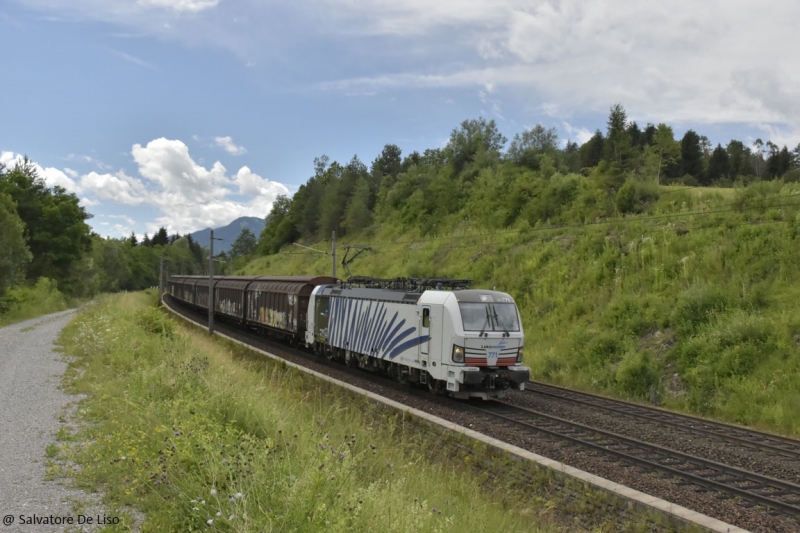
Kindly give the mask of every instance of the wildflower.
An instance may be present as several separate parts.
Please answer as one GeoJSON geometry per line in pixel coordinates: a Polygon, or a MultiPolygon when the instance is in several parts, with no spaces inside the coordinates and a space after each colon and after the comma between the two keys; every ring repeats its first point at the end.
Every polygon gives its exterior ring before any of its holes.
{"type": "Polygon", "coordinates": [[[210,491],[210,493],[212,496],[216,496],[217,492],[216,489],[212,488],[210,491]]]}
{"type": "Polygon", "coordinates": [[[235,498],[239,499],[243,497],[243,494],[241,492],[237,492],[235,495],[235,498]]]}
{"type": "Polygon", "coordinates": [[[229,500],[229,502],[233,502],[235,501],[234,497],[230,497],[229,500]]]}
{"type": "Polygon", "coordinates": [[[229,521],[232,521],[234,519],[234,515],[232,513],[228,518],[229,521]]]}
{"type": "Polygon", "coordinates": [[[213,523],[213,519],[209,519],[208,521],[207,519],[207,525],[211,526],[213,523]]]}
{"type": "Polygon", "coordinates": [[[121,460],[126,460],[126,456],[121,456],[121,460]]]}
{"type": "Polygon", "coordinates": [[[437,508],[435,507],[433,507],[432,510],[433,513],[436,513],[437,512],[437,508]]]}
{"type": "Polygon", "coordinates": [[[392,467],[393,469],[393,464],[389,461],[387,461],[387,467],[391,469],[392,467]]]}
{"type": "Polygon", "coordinates": [[[222,512],[221,514],[221,511],[218,511],[216,514],[217,517],[221,516],[222,512]]]}

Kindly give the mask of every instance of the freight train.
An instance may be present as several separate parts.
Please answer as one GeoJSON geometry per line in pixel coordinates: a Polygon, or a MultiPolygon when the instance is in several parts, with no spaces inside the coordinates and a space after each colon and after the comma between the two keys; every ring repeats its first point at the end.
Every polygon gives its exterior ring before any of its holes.
{"type": "MultiPolygon", "coordinates": [[[[385,374],[403,383],[414,383],[429,387],[429,391],[462,399],[504,397],[512,388],[522,390],[530,375],[529,368],[522,365],[524,338],[519,312],[511,295],[493,290],[470,289],[470,280],[434,279],[402,279],[351,278],[345,283],[331,277],[215,276],[213,284],[215,317],[266,336],[281,338],[309,349],[320,355],[347,365],[385,374]]],[[[168,293],[176,300],[192,307],[208,311],[209,278],[198,276],[172,276],[168,281],[168,293]]]]}

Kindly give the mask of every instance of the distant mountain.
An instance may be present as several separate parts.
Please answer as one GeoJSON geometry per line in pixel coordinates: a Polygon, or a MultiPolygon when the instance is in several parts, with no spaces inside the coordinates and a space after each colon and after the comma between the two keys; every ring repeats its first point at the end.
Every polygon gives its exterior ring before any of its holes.
{"type": "MultiPolygon", "coordinates": [[[[265,220],[257,217],[240,217],[224,227],[214,229],[215,237],[223,240],[215,240],[214,247],[215,255],[223,251],[227,252],[238,237],[244,228],[248,228],[258,238],[265,226],[265,220]]],[[[191,233],[192,239],[197,242],[203,247],[208,248],[211,228],[208,228],[191,233]]]]}

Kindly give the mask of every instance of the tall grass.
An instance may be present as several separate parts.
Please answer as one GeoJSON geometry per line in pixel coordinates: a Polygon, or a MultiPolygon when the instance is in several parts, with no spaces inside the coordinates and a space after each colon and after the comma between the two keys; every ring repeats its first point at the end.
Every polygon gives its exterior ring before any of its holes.
{"type": "MultiPolygon", "coordinates": [[[[392,418],[366,403],[313,384],[299,373],[247,355],[243,349],[221,346],[201,333],[176,325],[153,307],[142,293],[100,298],[63,331],[61,342],[65,353],[73,357],[66,380],[70,392],[87,394],[79,407],[80,428],[61,443],[57,456],[73,460],[80,468],[60,472],[75,478],[80,486],[104,492],[108,508],[136,507],[146,515],[141,531],[440,531],[543,531],[555,529],[545,517],[548,502],[531,501],[514,494],[486,494],[485,481],[472,476],[459,456],[448,463],[430,464],[424,454],[434,445],[418,432],[404,430],[402,420],[392,418]]],[[[131,527],[131,514],[125,514],[122,529],[131,527]]]]}

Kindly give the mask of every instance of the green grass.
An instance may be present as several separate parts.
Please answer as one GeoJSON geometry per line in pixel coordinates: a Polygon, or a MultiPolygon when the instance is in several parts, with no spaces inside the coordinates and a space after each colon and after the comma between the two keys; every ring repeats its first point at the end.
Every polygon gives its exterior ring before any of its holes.
{"type": "MultiPolygon", "coordinates": [[[[80,429],[65,433],[59,457],[78,463],[80,469],[63,468],[60,473],[74,478],[80,488],[103,491],[107,509],[137,508],[147,516],[141,531],[546,531],[558,529],[548,520],[547,501],[529,501],[519,496],[487,493],[485,480],[474,477],[466,467],[468,456],[441,463],[429,463],[427,457],[439,445],[398,417],[277,364],[249,355],[247,350],[221,345],[200,332],[174,323],[150,306],[151,296],[129,294],[103,298],[88,307],[64,331],[60,340],[67,355],[74,357],[65,379],[69,392],[87,394],[78,409],[80,429]]],[[[121,531],[131,527],[129,515],[125,520],[121,531]]],[[[48,448],[48,456],[55,455],[58,448],[48,448]]]]}
{"type": "MultiPolygon", "coordinates": [[[[765,181],[744,188],[728,189],[662,187],[660,197],[644,214],[600,219],[562,227],[518,221],[510,227],[493,231],[460,213],[440,222],[435,231],[423,237],[415,227],[381,226],[373,229],[373,237],[344,237],[340,244],[371,244],[376,252],[360,256],[351,267],[354,274],[380,276],[445,276],[475,279],[475,285],[510,292],[520,306],[526,337],[525,362],[532,367],[534,378],[628,398],[646,399],[651,386],[656,388],[663,403],[672,408],[793,435],[800,435],[800,271],[797,267],[800,231],[800,186],[765,181]]],[[[329,256],[279,253],[255,259],[243,269],[242,274],[329,274],[329,256]]],[[[574,203],[561,207],[563,220],[580,220],[585,206],[574,203]]]]}

